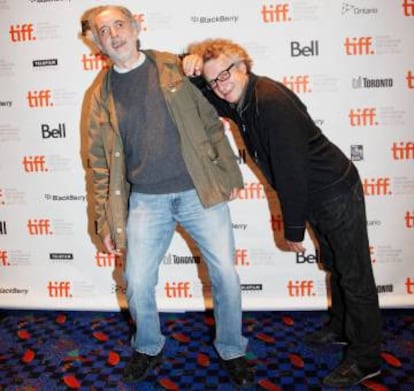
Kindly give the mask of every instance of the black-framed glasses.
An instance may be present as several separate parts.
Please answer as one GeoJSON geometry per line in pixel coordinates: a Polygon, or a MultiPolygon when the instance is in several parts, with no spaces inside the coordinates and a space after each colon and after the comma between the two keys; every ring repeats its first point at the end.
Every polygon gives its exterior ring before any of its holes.
{"type": "Polygon", "coordinates": [[[232,63],[229,67],[224,70],[220,72],[216,78],[209,81],[208,82],[208,87],[212,89],[214,89],[216,88],[218,83],[216,82],[220,81],[222,82],[227,80],[229,79],[231,75],[230,71],[233,66],[237,64],[236,63],[232,63]]]}

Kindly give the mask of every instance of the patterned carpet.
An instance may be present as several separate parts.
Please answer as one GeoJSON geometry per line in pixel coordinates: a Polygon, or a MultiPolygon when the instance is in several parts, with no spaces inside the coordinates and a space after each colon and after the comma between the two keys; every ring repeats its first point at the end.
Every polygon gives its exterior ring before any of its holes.
{"type": "MultiPolygon", "coordinates": [[[[129,342],[132,323],[127,314],[118,312],[67,312],[2,310],[0,314],[0,390],[15,391],[100,390],[176,391],[207,390],[231,391],[236,389],[229,382],[225,372],[221,369],[211,343],[214,320],[210,313],[197,312],[166,314],[160,314],[163,332],[168,338],[162,365],[151,372],[145,381],[133,384],[125,384],[122,380],[122,370],[131,353],[129,342]]],[[[257,381],[252,390],[285,391],[329,390],[321,385],[321,379],[341,360],[342,348],[338,346],[311,348],[302,343],[302,337],[325,320],[326,312],[314,311],[291,311],[287,312],[245,312],[243,316],[243,333],[249,338],[248,359],[256,368],[257,381]]],[[[381,375],[349,390],[399,391],[414,391],[414,309],[398,310],[383,310],[383,320],[382,371],[381,375]]]]}

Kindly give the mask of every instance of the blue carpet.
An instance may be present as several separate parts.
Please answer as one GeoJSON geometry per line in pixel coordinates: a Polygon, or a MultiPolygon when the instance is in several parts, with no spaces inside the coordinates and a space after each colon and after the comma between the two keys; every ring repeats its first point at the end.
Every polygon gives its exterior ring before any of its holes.
{"type": "MultiPolygon", "coordinates": [[[[131,353],[129,342],[133,324],[125,312],[64,312],[21,310],[2,310],[0,314],[0,391],[102,390],[175,391],[209,390],[230,391],[237,390],[229,382],[227,375],[219,366],[216,354],[211,344],[214,321],[211,313],[197,312],[160,314],[163,333],[168,337],[162,365],[152,371],[145,381],[129,384],[122,382],[122,370],[131,353]]],[[[321,379],[340,362],[343,351],[340,346],[329,346],[321,348],[309,347],[302,343],[303,336],[318,327],[325,319],[326,313],[319,311],[297,311],[269,312],[244,312],[243,317],[243,332],[249,338],[248,355],[249,362],[255,365],[257,381],[252,390],[293,391],[329,390],[321,385],[321,379]]],[[[382,374],[349,390],[399,391],[414,391],[414,311],[409,309],[383,310],[382,374]]]]}

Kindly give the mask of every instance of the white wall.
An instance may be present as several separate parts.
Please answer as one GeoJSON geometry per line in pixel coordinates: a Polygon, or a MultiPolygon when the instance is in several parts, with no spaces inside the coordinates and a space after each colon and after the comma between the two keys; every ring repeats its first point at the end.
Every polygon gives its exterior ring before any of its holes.
{"type": "MultiPolygon", "coordinates": [[[[391,1],[387,0],[334,1],[298,0],[286,1],[256,0],[196,1],[126,0],[113,2],[128,7],[142,18],[141,47],[181,53],[190,42],[216,37],[234,39],[247,48],[254,60],[254,71],[282,81],[297,92],[325,133],[350,157],[352,152],[364,183],[373,265],[382,307],[414,306],[414,113],[414,0],[391,1]]],[[[85,93],[102,67],[101,57],[92,54],[79,37],[81,15],[87,8],[106,3],[96,0],[0,0],[0,240],[0,307],[116,310],[125,305],[121,271],[122,263],[97,252],[88,215],[86,175],[81,157],[85,147],[85,137],[81,134],[85,93]],[[35,66],[37,59],[44,66],[35,66]]],[[[274,193],[261,185],[255,173],[241,161],[246,187],[231,204],[237,247],[236,262],[243,286],[243,308],[248,309],[326,309],[327,299],[324,273],[318,270],[313,244],[307,235],[305,243],[308,251],[300,258],[277,248],[280,218],[274,193]]],[[[157,294],[160,310],[199,310],[210,304],[209,286],[204,266],[193,262],[199,260],[196,250],[192,252],[180,235],[176,234],[162,266],[157,294]]],[[[239,144],[228,131],[237,154],[239,144]]]]}

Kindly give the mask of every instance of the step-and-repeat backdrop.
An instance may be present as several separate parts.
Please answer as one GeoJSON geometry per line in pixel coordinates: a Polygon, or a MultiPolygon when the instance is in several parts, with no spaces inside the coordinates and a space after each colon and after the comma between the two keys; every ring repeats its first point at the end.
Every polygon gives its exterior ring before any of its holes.
{"type": "MultiPolygon", "coordinates": [[[[142,26],[141,47],[182,53],[190,42],[219,37],[233,39],[246,47],[254,60],[254,71],[281,81],[301,97],[318,125],[355,163],[360,171],[365,191],[372,262],[382,308],[414,306],[414,0],[348,0],[344,1],[292,0],[225,0],[196,1],[127,0],[114,2],[128,7],[139,17],[142,26]]],[[[86,162],[85,120],[89,88],[106,63],[103,57],[85,44],[80,35],[80,17],[88,8],[107,3],[99,0],[0,0],[0,308],[88,309],[115,310],[125,307],[125,285],[122,274],[123,260],[103,253],[94,232],[91,199],[88,195],[90,178],[86,162]]],[[[311,233],[305,237],[306,252],[300,255],[280,250],[282,223],[277,198],[253,167],[240,140],[230,128],[228,133],[244,175],[245,187],[230,204],[237,247],[235,262],[240,275],[244,310],[323,309],[329,305],[325,273],[321,271],[311,233]]],[[[197,249],[186,235],[178,231],[161,264],[157,296],[160,310],[201,310],[211,305],[211,289],[205,267],[197,249]]]]}

